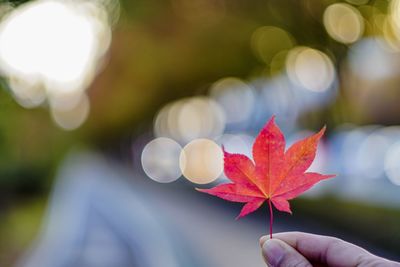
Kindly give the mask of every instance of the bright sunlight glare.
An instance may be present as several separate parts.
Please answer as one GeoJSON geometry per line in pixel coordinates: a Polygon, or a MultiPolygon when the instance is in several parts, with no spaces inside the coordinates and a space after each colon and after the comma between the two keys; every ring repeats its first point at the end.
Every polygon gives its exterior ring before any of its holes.
{"type": "Polygon", "coordinates": [[[107,11],[99,1],[74,1],[38,0],[21,5],[4,17],[0,25],[0,73],[8,79],[9,84],[18,103],[25,107],[29,108],[41,105],[46,100],[53,102],[52,98],[61,99],[60,95],[75,93],[80,94],[88,87],[95,75],[101,59],[108,48],[111,40],[111,29],[108,23],[107,11]]]}

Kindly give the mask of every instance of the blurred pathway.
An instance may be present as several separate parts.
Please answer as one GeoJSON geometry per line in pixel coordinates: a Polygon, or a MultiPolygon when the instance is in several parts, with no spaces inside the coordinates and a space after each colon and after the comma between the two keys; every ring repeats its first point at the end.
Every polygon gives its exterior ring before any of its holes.
{"type": "MultiPolygon", "coordinates": [[[[230,203],[195,191],[192,184],[177,182],[170,184],[159,184],[149,179],[139,172],[133,171],[111,162],[96,154],[84,152],[75,152],[65,160],[58,174],[43,227],[42,233],[35,243],[18,265],[25,267],[81,267],[109,267],[113,266],[126,267],[215,267],[241,267],[245,266],[264,267],[257,239],[267,231],[267,213],[262,211],[238,221],[234,220],[240,210],[240,204],[230,203]]],[[[275,232],[297,230],[330,234],[330,230],[311,220],[305,222],[296,217],[278,215],[274,228],[275,232]]]]}

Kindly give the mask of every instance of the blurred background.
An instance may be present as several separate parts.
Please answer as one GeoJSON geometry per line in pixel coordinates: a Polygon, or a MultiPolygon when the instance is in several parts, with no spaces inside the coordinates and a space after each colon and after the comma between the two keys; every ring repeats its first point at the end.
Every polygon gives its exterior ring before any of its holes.
{"type": "Polygon", "coordinates": [[[337,178],[322,182],[302,197],[291,202],[294,215],[276,214],[275,231],[305,231],[336,236],[358,244],[379,255],[400,261],[400,0],[279,0],[190,0],[147,1],[111,0],[14,0],[0,3],[0,266],[105,266],[219,266],[263,266],[257,239],[268,231],[267,206],[239,221],[234,220],[241,206],[198,193],[193,187],[207,188],[225,181],[220,144],[228,151],[250,155],[253,140],[266,121],[273,115],[284,132],[289,144],[314,132],[327,124],[328,132],[319,146],[317,158],[311,168],[320,172],[337,174],[337,178]]]}

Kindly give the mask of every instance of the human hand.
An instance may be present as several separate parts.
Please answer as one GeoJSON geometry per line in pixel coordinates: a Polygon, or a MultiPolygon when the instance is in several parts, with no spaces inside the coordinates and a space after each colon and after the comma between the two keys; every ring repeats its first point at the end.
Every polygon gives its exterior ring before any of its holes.
{"type": "Polygon", "coordinates": [[[264,236],[260,239],[260,243],[262,250],[262,254],[267,265],[271,267],[307,267],[318,266],[341,267],[400,267],[400,263],[393,262],[374,255],[355,245],[333,237],[317,235],[299,232],[276,233],[271,240],[268,236],[264,236]]]}

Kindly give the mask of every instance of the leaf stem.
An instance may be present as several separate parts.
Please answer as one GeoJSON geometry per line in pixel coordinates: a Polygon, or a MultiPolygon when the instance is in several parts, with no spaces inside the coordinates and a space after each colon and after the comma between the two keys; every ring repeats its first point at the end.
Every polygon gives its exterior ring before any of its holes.
{"type": "Polygon", "coordinates": [[[272,239],[273,225],[273,213],[272,204],[270,199],[268,199],[269,213],[270,222],[269,227],[270,239],[272,239]]]}

